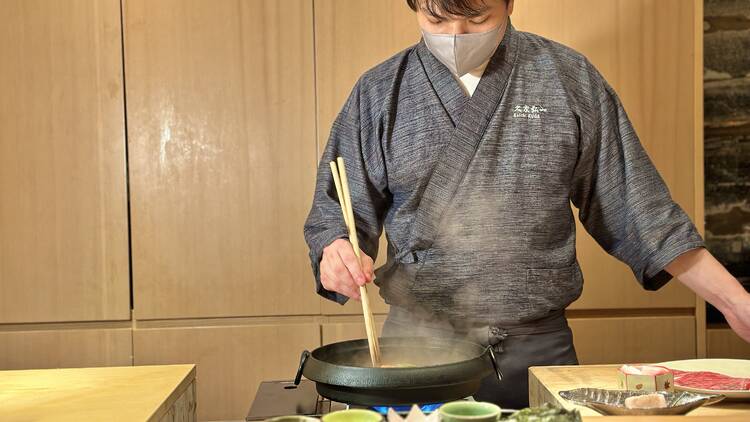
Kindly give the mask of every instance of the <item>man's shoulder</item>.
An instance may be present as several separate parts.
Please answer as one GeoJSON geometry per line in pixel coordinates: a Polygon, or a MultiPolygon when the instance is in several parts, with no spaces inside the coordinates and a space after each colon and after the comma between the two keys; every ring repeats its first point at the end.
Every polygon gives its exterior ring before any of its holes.
{"type": "Polygon", "coordinates": [[[417,43],[404,49],[393,55],[387,59],[364,72],[358,82],[360,89],[367,93],[375,94],[384,92],[386,88],[392,85],[403,73],[408,65],[414,59],[417,43]]]}
{"type": "Polygon", "coordinates": [[[577,103],[588,102],[599,93],[609,89],[607,82],[595,67],[584,54],[570,47],[542,36],[526,32],[519,32],[524,41],[521,51],[522,61],[528,68],[541,73],[549,80],[555,81],[563,87],[569,97],[577,103]]]}
{"type": "Polygon", "coordinates": [[[560,71],[570,71],[577,72],[583,70],[587,70],[591,65],[587,58],[581,53],[570,47],[558,42],[539,35],[528,32],[518,31],[519,35],[523,38],[524,42],[522,53],[527,60],[538,61],[552,61],[557,65],[560,71]]]}

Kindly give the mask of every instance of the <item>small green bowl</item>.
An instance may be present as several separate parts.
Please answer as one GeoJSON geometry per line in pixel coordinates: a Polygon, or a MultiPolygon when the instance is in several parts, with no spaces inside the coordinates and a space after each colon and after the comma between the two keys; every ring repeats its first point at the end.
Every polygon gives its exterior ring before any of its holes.
{"type": "Polygon", "coordinates": [[[345,410],[337,411],[327,414],[322,417],[323,422],[382,422],[382,416],[375,411],[363,409],[349,409],[345,410]]]}
{"type": "Polygon", "coordinates": [[[501,408],[493,403],[486,402],[464,401],[457,401],[444,404],[438,410],[441,422],[495,422],[499,420],[501,415],[501,408]]]}

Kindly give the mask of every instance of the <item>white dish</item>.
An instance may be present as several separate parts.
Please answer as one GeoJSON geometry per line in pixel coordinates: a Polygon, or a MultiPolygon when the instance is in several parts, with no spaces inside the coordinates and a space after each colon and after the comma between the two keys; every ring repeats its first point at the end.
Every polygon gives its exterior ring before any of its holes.
{"type": "MultiPolygon", "coordinates": [[[[723,374],[733,377],[750,378],[750,360],[734,359],[692,359],[690,360],[681,360],[658,363],[658,365],[664,366],[668,368],[684,371],[708,371],[723,374]]],[[[674,388],[679,390],[705,394],[720,394],[725,396],[729,399],[740,400],[750,400],[750,390],[715,390],[687,387],[675,385],[674,388]]]]}

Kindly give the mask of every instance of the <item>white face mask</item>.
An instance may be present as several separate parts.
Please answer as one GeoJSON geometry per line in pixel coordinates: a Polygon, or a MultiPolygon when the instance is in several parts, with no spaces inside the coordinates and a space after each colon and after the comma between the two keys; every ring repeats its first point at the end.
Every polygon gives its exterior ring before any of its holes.
{"type": "Polygon", "coordinates": [[[486,32],[461,34],[434,34],[421,30],[426,45],[430,52],[452,72],[459,77],[478,67],[490,58],[500,43],[504,34],[506,25],[501,25],[486,32]]]}

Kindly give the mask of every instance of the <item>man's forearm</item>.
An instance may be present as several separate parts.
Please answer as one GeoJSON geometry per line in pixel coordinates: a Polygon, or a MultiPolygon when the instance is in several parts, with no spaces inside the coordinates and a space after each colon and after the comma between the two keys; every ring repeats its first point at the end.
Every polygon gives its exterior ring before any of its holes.
{"type": "Polygon", "coordinates": [[[671,274],[700,296],[713,305],[723,313],[731,313],[739,301],[746,300],[748,294],[735,278],[706,249],[700,248],[685,252],[669,264],[666,269],[671,274]]]}

